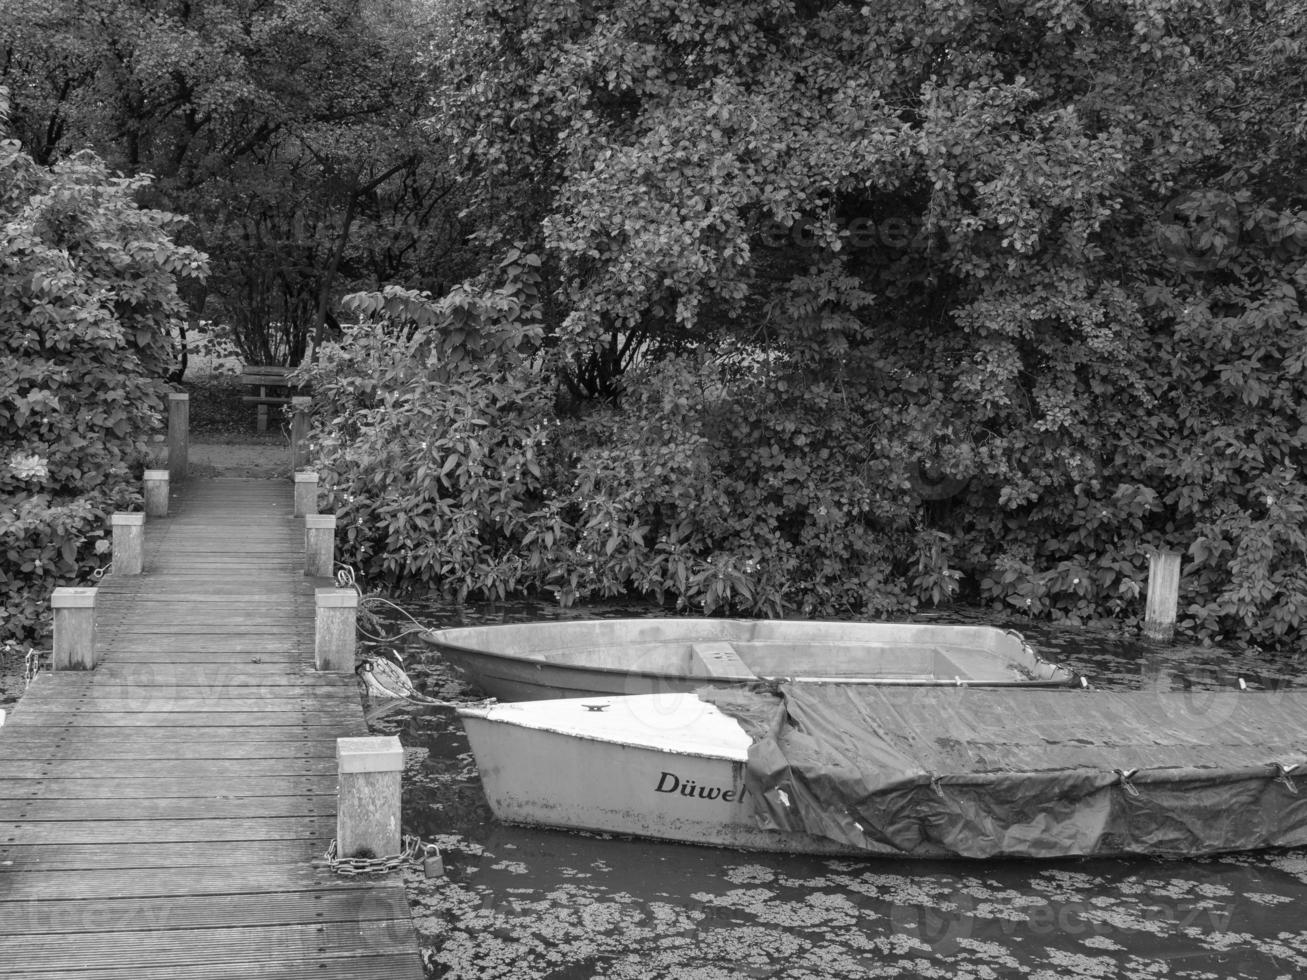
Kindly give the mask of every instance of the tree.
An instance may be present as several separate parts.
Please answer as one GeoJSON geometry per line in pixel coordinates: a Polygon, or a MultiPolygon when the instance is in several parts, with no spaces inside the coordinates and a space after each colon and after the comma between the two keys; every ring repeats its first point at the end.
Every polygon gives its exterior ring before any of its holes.
{"type": "MultiPolygon", "coordinates": [[[[0,582],[4,596],[0,634],[30,638],[55,586],[84,576],[99,563],[109,511],[130,504],[149,434],[159,427],[166,389],[161,381],[171,364],[168,336],[185,312],[176,287],[180,279],[204,276],[204,256],[175,242],[180,218],[137,206],[134,199],[146,186],[144,178],[117,178],[93,155],[81,152],[49,168],[36,163],[13,139],[0,141],[0,320],[6,327],[0,334],[0,582]]],[[[7,105],[0,88],[0,121],[7,105]]]]}
{"type": "Polygon", "coordinates": [[[431,32],[429,8],[415,0],[368,4],[352,0],[279,0],[269,4],[74,0],[54,6],[17,0],[0,31],[4,54],[0,74],[15,90],[15,126],[38,160],[53,161],[83,146],[92,146],[115,168],[129,174],[152,173],[152,202],[193,218],[190,242],[215,256],[208,288],[191,293],[192,315],[229,323],[245,358],[259,362],[296,362],[330,316],[342,281],[363,281],[378,262],[409,279],[429,260],[413,243],[448,252],[460,233],[443,209],[429,207],[449,180],[421,157],[436,157],[416,124],[426,104],[426,86],[415,61],[431,32]],[[396,214],[416,195],[428,204],[396,214]]]}

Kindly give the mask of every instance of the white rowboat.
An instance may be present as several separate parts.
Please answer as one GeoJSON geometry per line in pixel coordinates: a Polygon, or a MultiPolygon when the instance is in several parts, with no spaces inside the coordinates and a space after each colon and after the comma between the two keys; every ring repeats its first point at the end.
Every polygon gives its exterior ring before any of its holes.
{"type": "Polygon", "coordinates": [[[459,709],[490,806],[498,819],[506,823],[554,827],[755,850],[826,854],[849,853],[848,849],[821,838],[759,830],[752,821],[744,792],[744,773],[750,739],[736,721],[692,694],[665,694],[505,703],[459,709]]]}

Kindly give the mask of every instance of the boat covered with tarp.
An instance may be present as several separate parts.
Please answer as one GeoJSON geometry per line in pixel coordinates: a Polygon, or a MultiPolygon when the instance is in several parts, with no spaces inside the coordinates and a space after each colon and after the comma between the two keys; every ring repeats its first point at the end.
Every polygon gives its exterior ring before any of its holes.
{"type": "Polygon", "coordinates": [[[493,811],[504,821],[771,851],[912,858],[1048,858],[1137,855],[1180,857],[1266,848],[1307,846],[1307,693],[1058,691],[964,688],[895,688],[783,683],[765,689],[705,688],[696,693],[572,699],[498,705],[460,710],[493,811]]]}
{"type": "Polygon", "coordinates": [[[443,657],[481,690],[501,700],[527,700],[605,694],[635,694],[693,690],[706,683],[738,687],[764,679],[793,678],[813,682],[917,686],[1064,686],[1081,682],[1077,673],[1042,659],[1017,631],[982,625],[883,623],[678,617],[565,620],[434,629],[421,634],[443,657]]]}

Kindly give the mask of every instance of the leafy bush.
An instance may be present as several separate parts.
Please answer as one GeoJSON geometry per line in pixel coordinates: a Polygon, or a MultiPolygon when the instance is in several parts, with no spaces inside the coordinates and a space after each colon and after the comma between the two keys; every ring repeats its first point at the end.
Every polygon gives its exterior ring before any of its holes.
{"type": "Polygon", "coordinates": [[[338,514],[341,557],[372,580],[438,586],[453,597],[500,597],[522,591],[551,592],[563,602],[635,591],[703,611],[885,614],[953,595],[957,573],[947,567],[946,537],[920,530],[897,458],[902,440],[880,421],[859,374],[814,381],[793,361],[784,369],[737,356],[671,358],[646,365],[629,377],[621,405],[592,405],[580,413],[561,407],[538,325],[538,259],[514,250],[500,269],[497,283],[467,284],[439,302],[399,288],[349,298],[354,311],[374,319],[349,333],[346,344],[324,346],[318,363],[304,372],[314,391],[313,441],[330,506],[338,514]]]}
{"type": "Polygon", "coordinates": [[[98,159],[81,153],[49,169],[37,165],[11,140],[0,144],[0,313],[0,474],[0,592],[4,595],[0,637],[31,638],[55,586],[82,579],[98,564],[108,512],[140,503],[128,486],[140,473],[150,431],[159,427],[167,393],[162,379],[170,366],[169,331],[182,312],[175,278],[203,274],[203,256],[175,244],[169,234],[180,219],[137,207],[132,199],[147,181],[111,177],[98,159]]]}

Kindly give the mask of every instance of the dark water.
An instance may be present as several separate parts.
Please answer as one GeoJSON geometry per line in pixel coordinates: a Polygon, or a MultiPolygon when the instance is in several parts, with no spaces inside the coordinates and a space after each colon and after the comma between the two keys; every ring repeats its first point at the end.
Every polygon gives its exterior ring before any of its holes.
{"type": "MultiPolygon", "coordinates": [[[[434,976],[466,978],[823,978],[1178,978],[1307,978],[1307,851],[1283,851],[1188,861],[937,862],[853,861],[762,854],[500,826],[489,813],[462,730],[449,709],[405,707],[372,719],[377,733],[398,733],[406,747],[404,829],[441,845],[447,874],[430,880],[410,871],[405,879],[428,966],[434,976]]],[[[1195,694],[1244,682],[1254,692],[1307,683],[1307,664],[1301,656],[1236,656],[1220,651],[1153,644],[1100,631],[1020,625],[1042,654],[1088,674],[1100,688],[1187,688],[1195,694]]],[[[561,611],[546,605],[460,607],[404,603],[422,622],[444,625],[533,620],[566,615],[641,615],[647,609],[626,607],[561,611]]],[[[411,673],[434,697],[475,697],[412,637],[389,645],[404,651],[411,673]]],[[[388,615],[382,629],[402,629],[401,619],[388,615]]]]}

